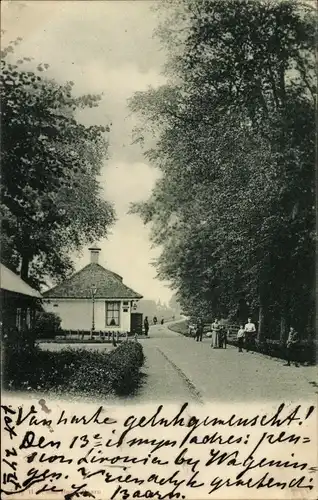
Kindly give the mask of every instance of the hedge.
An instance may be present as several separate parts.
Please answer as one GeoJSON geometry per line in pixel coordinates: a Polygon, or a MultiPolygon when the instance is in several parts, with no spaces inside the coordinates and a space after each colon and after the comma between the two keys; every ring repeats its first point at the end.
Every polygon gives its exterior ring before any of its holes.
{"type": "Polygon", "coordinates": [[[20,345],[13,346],[9,345],[4,346],[3,376],[4,388],[8,390],[31,390],[52,391],[67,394],[80,394],[89,396],[112,395],[110,394],[123,395],[132,394],[139,386],[141,375],[140,369],[144,362],[142,346],[136,342],[126,341],[110,352],[105,351],[101,352],[92,350],[67,348],[55,352],[42,350],[37,346],[32,347],[20,345]]]}

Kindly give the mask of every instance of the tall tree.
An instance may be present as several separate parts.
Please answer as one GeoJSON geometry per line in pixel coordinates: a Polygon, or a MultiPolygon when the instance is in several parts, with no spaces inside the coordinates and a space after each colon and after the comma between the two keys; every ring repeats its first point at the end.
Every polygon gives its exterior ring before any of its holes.
{"type": "Polygon", "coordinates": [[[39,65],[35,71],[25,69],[28,58],[12,63],[14,47],[10,45],[2,52],[1,95],[2,144],[1,151],[2,179],[1,194],[2,232],[3,237],[2,260],[15,270],[19,270],[22,278],[37,286],[48,278],[55,279],[64,278],[72,268],[71,253],[87,244],[106,236],[109,226],[114,222],[114,212],[111,204],[103,199],[98,179],[103,162],[107,155],[107,141],[105,135],[109,127],[85,126],[76,119],[76,112],[81,109],[98,105],[100,97],[93,95],[74,97],[72,93],[73,82],[60,84],[43,76],[48,65],[39,65]]]}
{"type": "Polygon", "coordinates": [[[267,318],[274,318],[274,325],[298,321],[303,327],[313,312],[314,220],[314,167],[315,147],[314,98],[316,90],[314,83],[314,48],[315,25],[312,13],[295,1],[237,0],[178,0],[160,3],[159,10],[162,20],[158,32],[169,54],[166,69],[167,85],[135,94],[130,103],[131,109],[140,116],[140,125],[135,138],[143,143],[145,134],[150,133],[157,138],[156,145],[145,153],[148,159],[161,170],[162,174],[148,202],[133,207],[147,223],[152,223],[154,243],[163,245],[164,250],[158,261],[159,276],[170,280],[179,293],[184,306],[191,310],[199,308],[209,313],[235,314],[240,302],[248,302],[253,310],[260,312],[261,332],[273,329],[267,318]]]}

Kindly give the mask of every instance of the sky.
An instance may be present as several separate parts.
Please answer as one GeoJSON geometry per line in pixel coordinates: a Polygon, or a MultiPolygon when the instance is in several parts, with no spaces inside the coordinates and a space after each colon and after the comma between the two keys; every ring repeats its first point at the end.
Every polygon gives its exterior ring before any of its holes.
{"type": "MultiPolygon", "coordinates": [[[[2,43],[19,37],[24,38],[15,53],[17,59],[21,56],[32,57],[34,66],[42,62],[51,65],[46,74],[61,82],[73,80],[75,93],[104,93],[99,107],[85,111],[85,121],[102,125],[111,124],[109,157],[103,168],[101,178],[102,194],[113,203],[117,214],[117,220],[107,240],[99,242],[101,248],[100,263],[109,269],[123,276],[124,282],[148,299],[159,299],[164,302],[168,302],[172,294],[166,284],[155,279],[156,271],[151,263],[159,255],[160,249],[152,248],[149,238],[149,228],[145,227],[139,217],[127,213],[131,202],[146,200],[160,174],[147,163],[138,146],[132,144],[132,129],[136,120],[127,109],[127,100],[135,92],[165,83],[161,71],[165,55],[152,35],[157,23],[156,15],[151,9],[151,0],[137,1],[114,0],[106,1],[59,1],[41,0],[23,1],[14,0],[2,2],[2,28],[5,32],[2,43]]],[[[89,251],[85,248],[81,256],[74,256],[76,270],[89,263],[89,251]]]]}

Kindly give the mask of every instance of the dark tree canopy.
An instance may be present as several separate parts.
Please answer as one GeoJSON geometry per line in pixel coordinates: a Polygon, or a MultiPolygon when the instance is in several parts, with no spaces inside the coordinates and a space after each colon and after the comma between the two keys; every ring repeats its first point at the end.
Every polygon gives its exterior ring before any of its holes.
{"type": "Polygon", "coordinates": [[[253,314],[259,314],[260,334],[272,335],[276,329],[284,336],[287,323],[297,324],[303,331],[313,323],[314,299],[315,210],[315,68],[314,53],[315,19],[311,10],[296,1],[238,0],[175,0],[161,3],[157,9],[161,20],[158,34],[168,53],[166,69],[167,83],[159,88],[136,93],[130,101],[130,107],[140,118],[140,125],[135,132],[135,140],[143,144],[150,133],[155,139],[155,146],[145,150],[146,157],[162,174],[149,200],[132,208],[151,226],[153,242],[164,247],[157,264],[159,278],[170,280],[180,299],[183,309],[191,314],[203,313],[237,317],[247,304],[253,314]]]}
{"type": "Polygon", "coordinates": [[[76,119],[76,112],[83,108],[97,106],[101,97],[93,95],[74,97],[72,93],[73,82],[60,84],[45,77],[46,64],[41,65],[34,71],[25,69],[28,58],[13,63],[14,44],[3,50],[1,65],[1,110],[2,132],[1,157],[2,177],[1,193],[2,245],[1,257],[3,262],[16,271],[20,270],[22,278],[36,286],[48,279],[62,279],[73,269],[71,253],[94,241],[106,236],[109,226],[114,222],[114,212],[111,204],[103,199],[98,179],[103,162],[107,155],[108,143],[104,133],[109,132],[109,127],[85,126],[76,119]]]}

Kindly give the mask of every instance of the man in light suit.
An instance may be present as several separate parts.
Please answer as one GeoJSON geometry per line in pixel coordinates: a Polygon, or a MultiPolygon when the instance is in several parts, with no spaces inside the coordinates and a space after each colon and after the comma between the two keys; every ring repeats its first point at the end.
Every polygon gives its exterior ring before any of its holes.
{"type": "Polygon", "coordinates": [[[245,343],[246,351],[248,352],[251,348],[255,340],[256,330],[256,328],[254,322],[253,324],[251,319],[249,316],[248,321],[245,325],[244,329],[245,335],[245,343]]]}

